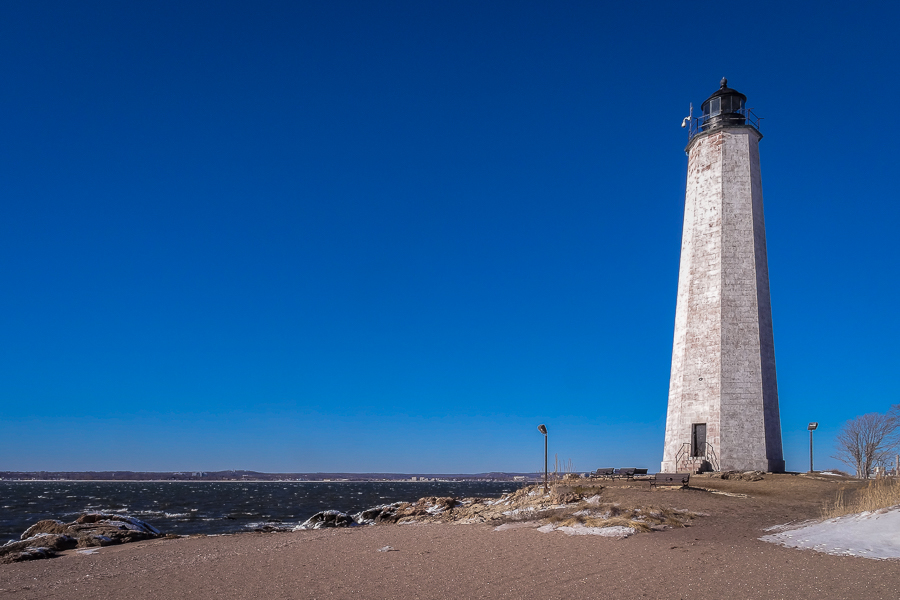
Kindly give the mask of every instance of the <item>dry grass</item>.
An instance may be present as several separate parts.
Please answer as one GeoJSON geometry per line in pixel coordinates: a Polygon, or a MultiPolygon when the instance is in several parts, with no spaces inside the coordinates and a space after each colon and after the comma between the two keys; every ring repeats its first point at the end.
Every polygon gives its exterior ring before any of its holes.
{"type": "Polygon", "coordinates": [[[583,503],[577,507],[561,509],[543,519],[548,523],[560,526],[610,527],[617,526],[629,527],[641,532],[649,532],[655,527],[663,526],[670,528],[686,527],[695,516],[693,513],[668,508],[650,507],[628,507],[617,504],[610,504],[590,505],[583,503]]]}
{"type": "Polygon", "coordinates": [[[822,510],[822,518],[833,518],[845,515],[869,511],[874,511],[900,505],[900,482],[896,479],[877,479],[869,482],[866,487],[854,490],[840,489],[832,501],[826,501],[822,510]]]}

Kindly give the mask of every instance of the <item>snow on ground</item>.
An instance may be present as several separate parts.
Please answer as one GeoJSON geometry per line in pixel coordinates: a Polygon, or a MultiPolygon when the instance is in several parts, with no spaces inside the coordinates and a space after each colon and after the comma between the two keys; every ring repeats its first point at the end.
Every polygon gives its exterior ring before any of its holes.
{"type": "Polygon", "coordinates": [[[508,516],[516,516],[522,513],[532,512],[539,509],[533,506],[528,506],[528,507],[513,509],[514,510],[505,511],[501,514],[508,516]]]}
{"type": "Polygon", "coordinates": [[[761,540],[786,546],[813,550],[834,555],[855,556],[877,559],[893,559],[900,558],[900,506],[877,511],[848,515],[819,522],[808,523],[788,529],[782,525],[771,529],[782,531],[761,537],[761,540]]]}
{"type": "Polygon", "coordinates": [[[597,535],[607,537],[624,538],[634,534],[636,532],[633,528],[621,526],[597,527],[590,527],[581,525],[569,526],[557,526],[550,524],[537,528],[537,532],[548,533],[555,531],[559,531],[567,535],[597,535]]]}
{"type": "Polygon", "coordinates": [[[503,524],[494,528],[494,531],[505,531],[513,529],[528,528],[536,528],[540,526],[540,523],[537,521],[520,521],[516,522],[512,522],[503,524]]]}

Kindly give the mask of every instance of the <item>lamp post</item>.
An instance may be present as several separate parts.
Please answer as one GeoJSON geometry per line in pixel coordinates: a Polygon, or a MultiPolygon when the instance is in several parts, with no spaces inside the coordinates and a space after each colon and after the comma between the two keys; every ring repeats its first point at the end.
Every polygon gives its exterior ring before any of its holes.
{"type": "Polygon", "coordinates": [[[810,467],[809,472],[812,473],[814,469],[813,468],[813,433],[818,427],[818,422],[810,422],[808,426],[809,433],[810,437],[810,467]]]}
{"type": "Polygon", "coordinates": [[[548,493],[548,438],[546,425],[542,424],[538,426],[538,430],[544,435],[545,441],[545,462],[544,485],[544,494],[548,493]]]}

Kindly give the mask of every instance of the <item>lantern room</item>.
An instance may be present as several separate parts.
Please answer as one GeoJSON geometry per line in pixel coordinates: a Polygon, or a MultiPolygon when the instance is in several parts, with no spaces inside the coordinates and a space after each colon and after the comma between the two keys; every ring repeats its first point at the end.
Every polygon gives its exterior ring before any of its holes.
{"type": "Polygon", "coordinates": [[[747,121],[746,116],[746,96],[735,90],[727,87],[727,79],[723,78],[720,83],[720,89],[711,95],[701,106],[702,112],[700,131],[709,131],[723,127],[745,125],[747,121]]]}

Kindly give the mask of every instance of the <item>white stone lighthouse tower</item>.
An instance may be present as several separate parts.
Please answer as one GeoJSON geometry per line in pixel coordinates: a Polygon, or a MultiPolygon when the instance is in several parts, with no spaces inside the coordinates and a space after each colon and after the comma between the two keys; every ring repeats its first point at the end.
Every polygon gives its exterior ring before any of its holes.
{"type": "Polygon", "coordinates": [[[669,397],[662,472],[679,472],[699,470],[784,470],[777,389],[758,145],[761,138],[757,119],[746,109],[746,96],[732,89],[723,78],[719,89],[702,104],[702,117],[691,119],[688,170],[669,397]]]}

